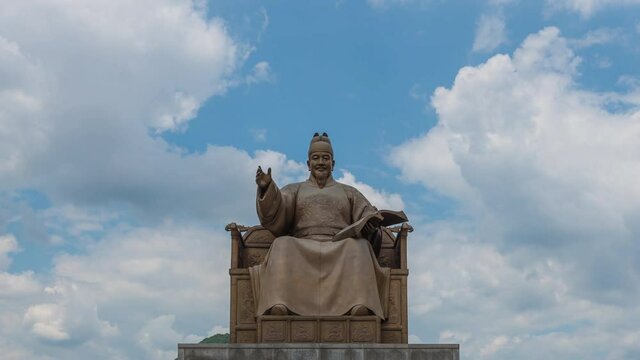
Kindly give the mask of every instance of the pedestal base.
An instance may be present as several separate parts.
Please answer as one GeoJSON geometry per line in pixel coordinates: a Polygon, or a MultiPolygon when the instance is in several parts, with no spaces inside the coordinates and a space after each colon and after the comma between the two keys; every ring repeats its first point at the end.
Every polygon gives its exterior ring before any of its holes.
{"type": "Polygon", "coordinates": [[[178,344],[178,360],[222,360],[241,359],[252,360],[257,359],[290,360],[377,360],[459,360],[459,344],[453,344],[330,344],[319,343],[315,344],[178,344]]]}
{"type": "Polygon", "coordinates": [[[376,316],[345,316],[323,317],[289,316],[274,316],[268,315],[257,317],[258,343],[381,343],[380,319],[376,316]]]}

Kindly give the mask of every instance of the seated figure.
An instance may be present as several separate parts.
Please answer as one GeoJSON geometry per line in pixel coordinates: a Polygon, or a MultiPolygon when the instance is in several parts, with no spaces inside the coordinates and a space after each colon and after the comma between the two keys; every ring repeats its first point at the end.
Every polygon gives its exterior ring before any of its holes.
{"type": "Polygon", "coordinates": [[[343,229],[377,210],[359,191],[348,185],[337,182],[332,178],[332,171],[335,163],[331,143],[326,133],[319,136],[316,132],[309,147],[307,164],[310,174],[309,179],[303,182],[291,184],[279,189],[271,177],[271,168],[266,173],[259,166],[256,174],[257,192],[257,212],[261,225],[276,236],[263,262],[249,269],[257,316],[266,315],[338,316],[345,315],[374,315],[383,320],[387,317],[389,293],[390,269],[379,265],[372,244],[379,244],[381,233],[378,220],[374,218],[365,224],[362,234],[363,238],[350,238],[332,242],[334,236],[343,229]]]}

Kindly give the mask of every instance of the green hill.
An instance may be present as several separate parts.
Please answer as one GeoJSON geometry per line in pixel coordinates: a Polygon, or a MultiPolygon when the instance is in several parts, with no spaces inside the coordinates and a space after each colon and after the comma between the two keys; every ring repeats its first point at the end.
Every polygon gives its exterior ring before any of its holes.
{"type": "Polygon", "coordinates": [[[200,343],[229,343],[229,333],[224,333],[226,334],[215,334],[202,340],[200,343]]]}

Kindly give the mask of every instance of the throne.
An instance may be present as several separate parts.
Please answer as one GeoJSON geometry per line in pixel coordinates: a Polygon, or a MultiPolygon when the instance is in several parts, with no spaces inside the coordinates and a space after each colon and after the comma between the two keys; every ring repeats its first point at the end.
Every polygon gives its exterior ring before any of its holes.
{"type": "Polygon", "coordinates": [[[408,344],[407,299],[407,235],[414,229],[406,222],[399,226],[383,227],[382,245],[377,259],[380,265],[391,269],[387,319],[382,321],[376,316],[338,316],[256,315],[249,271],[249,267],[260,264],[264,259],[275,237],[271,232],[260,226],[248,227],[231,223],[224,228],[231,233],[232,246],[231,251],[231,267],[229,271],[231,283],[230,296],[231,301],[230,312],[230,343],[237,343],[389,343],[408,344]]]}

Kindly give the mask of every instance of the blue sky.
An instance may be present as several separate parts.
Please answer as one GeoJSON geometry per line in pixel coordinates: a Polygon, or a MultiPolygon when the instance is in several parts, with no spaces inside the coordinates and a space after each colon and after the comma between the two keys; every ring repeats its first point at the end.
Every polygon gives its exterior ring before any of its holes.
{"type": "Polygon", "coordinates": [[[333,140],[337,166],[335,177],[360,189],[377,207],[405,209],[415,229],[410,240],[410,341],[428,343],[460,343],[464,359],[637,359],[640,355],[640,241],[640,71],[640,2],[632,0],[484,1],[389,0],[305,2],[215,1],[31,1],[0,3],[0,350],[10,359],[82,359],[89,351],[104,359],[174,359],[177,342],[194,342],[228,327],[228,283],[229,241],[225,223],[256,224],[253,175],[257,166],[272,167],[278,185],[306,178],[305,155],[311,134],[325,130],[333,140]]]}

